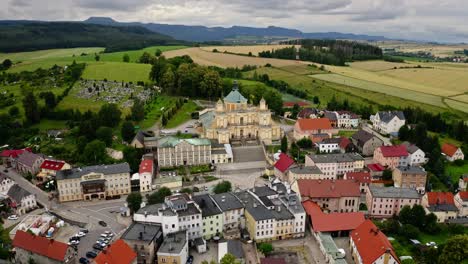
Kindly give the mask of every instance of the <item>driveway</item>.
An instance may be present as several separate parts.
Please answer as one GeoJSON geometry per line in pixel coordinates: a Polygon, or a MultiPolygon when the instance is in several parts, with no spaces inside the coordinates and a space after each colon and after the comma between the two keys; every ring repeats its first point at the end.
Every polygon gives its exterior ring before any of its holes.
{"type": "Polygon", "coordinates": [[[377,132],[372,129],[371,128],[369,124],[367,124],[362,127],[363,130],[372,134],[377,137],[383,141],[385,146],[389,146],[393,145],[390,140],[389,138],[383,136],[377,132]]]}

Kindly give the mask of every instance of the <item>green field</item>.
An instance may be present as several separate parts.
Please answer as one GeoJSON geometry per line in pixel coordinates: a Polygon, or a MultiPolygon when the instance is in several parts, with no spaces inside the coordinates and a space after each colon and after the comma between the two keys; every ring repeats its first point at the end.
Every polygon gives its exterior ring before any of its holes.
{"type": "Polygon", "coordinates": [[[66,126],[67,121],[59,120],[53,120],[45,119],[41,119],[41,121],[42,122],[32,127],[37,128],[41,131],[45,131],[55,129],[63,129],[67,128],[67,124],[66,126]]]}
{"type": "Polygon", "coordinates": [[[61,59],[59,58],[73,58],[73,55],[78,58],[82,53],[91,54],[98,53],[104,51],[104,48],[98,47],[90,48],[80,48],[58,49],[54,49],[34,51],[29,52],[7,53],[0,53],[0,61],[3,61],[5,59],[9,59],[16,63],[34,60],[61,59]]]}
{"type": "Polygon", "coordinates": [[[173,128],[178,126],[191,119],[191,113],[196,111],[197,109],[197,104],[192,101],[188,101],[188,102],[184,104],[168,122],[166,126],[166,128],[173,128]]]}
{"type": "Polygon", "coordinates": [[[176,98],[165,96],[158,96],[158,97],[144,107],[147,109],[147,110],[145,114],[145,119],[137,124],[139,125],[141,129],[147,129],[151,127],[157,122],[159,122],[161,117],[164,112],[176,104],[176,98]]]}
{"type": "Polygon", "coordinates": [[[452,180],[453,184],[458,183],[459,178],[464,174],[468,173],[468,162],[466,162],[461,166],[456,166],[455,164],[451,163],[447,164],[446,168],[445,169],[447,176],[449,176],[452,180]]]}
{"type": "Polygon", "coordinates": [[[149,73],[151,69],[151,65],[147,64],[128,63],[118,62],[91,62],[93,63],[88,63],[86,67],[82,77],[85,79],[98,80],[103,80],[105,79],[114,81],[118,81],[133,82],[142,81],[146,82],[149,81],[149,73]]]}

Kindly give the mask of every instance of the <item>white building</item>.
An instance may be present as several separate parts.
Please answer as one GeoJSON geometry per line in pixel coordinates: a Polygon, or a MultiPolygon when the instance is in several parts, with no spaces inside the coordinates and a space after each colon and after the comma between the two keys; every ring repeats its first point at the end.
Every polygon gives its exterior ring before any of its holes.
{"type": "Polygon", "coordinates": [[[0,174],[0,194],[6,194],[11,187],[15,184],[15,182],[7,176],[1,173],[0,174]]]}
{"type": "Polygon", "coordinates": [[[416,145],[406,142],[401,145],[405,145],[407,149],[408,155],[407,159],[407,163],[412,166],[416,166],[425,164],[427,161],[425,155],[425,153],[419,148],[416,145]]]}
{"type": "Polygon", "coordinates": [[[338,154],[316,155],[307,155],[305,159],[305,166],[314,166],[318,167],[323,174],[325,178],[336,179],[338,175],[343,175],[348,172],[358,171],[364,168],[364,158],[360,155],[356,153],[345,153],[343,154],[338,154]]]}
{"type": "Polygon", "coordinates": [[[241,220],[243,219],[244,211],[244,206],[241,202],[236,196],[231,193],[223,193],[219,194],[215,194],[211,196],[221,210],[223,214],[223,223],[224,225],[223,230],[224,234],[223,237],[239,237],[240,233],[239,230],[241,226],[241,220]]]}
{"type": "Polygon", "coordinates": [[[159,167],[170,167],[186,165],[192,165],[209,164],[212,162],[211,153],[211,141],[208,139],[195,138],[187,139],[181,139],[171,136],[160,138],[157,142],[157,158],[159,167]]]}
{"type": "Polygon", "coordinates": [[[166,205],[165,203],[159,204],[149,205],[139,209],[135,214],[134,212],[133,220],[136,222],[155,224],[156,223],[161,225],[163,231],[163,235],[165,236],[170,233],[173,233],[179,231],[179,226],[178,215],[176,211],[166,205]]]}
{"type": "Polygon", "coordinates": [[[340,128],[357,128],[359,125],[359,116],[351,112],[347,111],[337,111],[336,113],[335,111],[337,118],[337,127],[340,128]]]}
{"type": "Polygon", "coordinates": [[[399,130],[406,122],[404,114],[402,111],[388,111],[384,112],[377,112],[377,114],[370,117],[371,123],[372,121],[373,129],[381,133],[386,134],[397,134],[399,130]]]}
{"type": "Polygon", "coordinates": [[[154,167],[153,160],[149,159],[145,159],[141,161],[139,168],[140,193],[141,192],[148,192],[152,190],[153,181],[154,173],[154,167]]]}
{"type": "Polygon", "coordinates": [[[37,206],[36,195],[30,193],[26,190],[19,186],[20,185],[15,184],[8,190],[7,195],[10,199],[12,203],[11,206],[16,212],[16,214],[22,215],[23,214],[36,208],[37,208],[37,206]]]}
{"type": "Polygon", "coordinates": [[[454,201],[456,206],[459,210],[458,216],[459,215],[460,217],[464,217],[468,216],[468,192],[466,191],[460,191],[462,192],[458,192],[454,197],[454,201]]]}
{"type": "Polygon", "coordinates": [[[340,152],[340,147],[339,145],[341,141],[341,138],[327,138],[329,139],[325,139],[318,143],[317,144],[317,145],[319,148],[320,153],[335,153],[340,152]]]}
{"type": "Polygon", "coordinates": [[[453,144],[446,143],[441,146],[442,155],[444,155],[448,161],[452,162],[456,160],[462,160],[464,159],[464,155],[461,149],[453,144]]]}

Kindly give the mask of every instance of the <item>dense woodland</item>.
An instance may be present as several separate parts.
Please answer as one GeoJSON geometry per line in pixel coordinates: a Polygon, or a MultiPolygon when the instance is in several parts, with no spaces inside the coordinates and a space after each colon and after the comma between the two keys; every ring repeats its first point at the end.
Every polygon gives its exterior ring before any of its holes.
{"type": "Polygon", "coordinates": [[[346,62],[361,60],[383,59],[383,55],[382,50],[378,47],[367,44],[356,42],[340,40],[321,40],[304,39],[298,40],[284,42],[283,44],[296,45],[302,45],[299,49],[294,46],[268,51],[260,52],[258,56],[269,58],[292,59],[296,59],[298,55],[301,60],[314,62],[323,64],[344,66],[346,62]]]}
{"type": "Polygon", "coordinates": [[[107,52],[141,49],[149,46],[158,45],[165,45],[180,44],[183,42],[175,40],[168,36],[150,31],[144,28],[135,26],[121,27],[69,22],[32,22],[16,23],[0,22],[0,52],[17,52],[61,48],[88,47],[105,47],[107,52]]]}

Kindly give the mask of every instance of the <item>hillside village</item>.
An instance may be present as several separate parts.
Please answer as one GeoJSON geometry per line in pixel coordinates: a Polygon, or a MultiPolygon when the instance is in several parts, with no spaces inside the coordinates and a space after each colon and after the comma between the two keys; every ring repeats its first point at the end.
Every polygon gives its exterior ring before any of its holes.
{"type": "MultiPolygon", "coordinates": [[[[308,104],[284,103],[285,116],[274,115],[264,98],[259,98],[258,105],[251,104],[235,82],[228,94],[197,113],[197,118],[184,123],[178,131],[155,127],[138,130],[127,145],[138,150],[136,172],[126,160],[109,164],[92,163],[85,166],[65,160],[59,160],[29,148],[17,149],[4,148],[0,153],[1,163],[0,179],[1,191],[2,214],[11,241],[11,260],[17,263],[183,263],[292,263],[426,263],[442,244],[460,234],[465,234],[468,223],[468,170],[460,176],[456,185],[446,185],[433,174],[439,164],[464,164],[465,156],[461,148],[445,141],[429,150],[425,131],[419,124],[410,123],[403,110],[376,111],[367,119],[347,109],[314,108],[308,104]]],[[[61,140],[61,131],[49,131],[52,138],[61,140]]]]}

